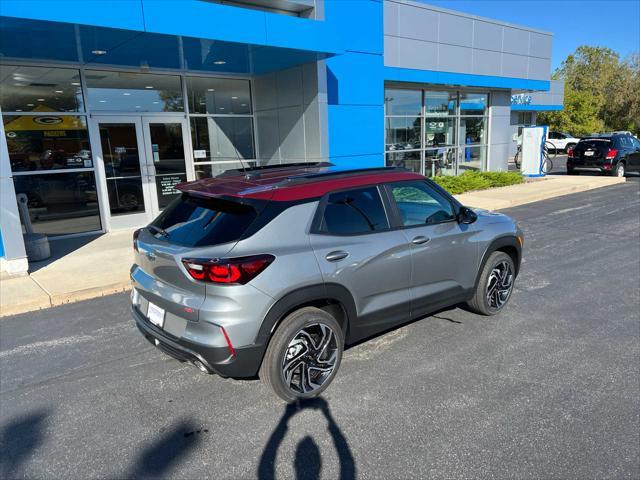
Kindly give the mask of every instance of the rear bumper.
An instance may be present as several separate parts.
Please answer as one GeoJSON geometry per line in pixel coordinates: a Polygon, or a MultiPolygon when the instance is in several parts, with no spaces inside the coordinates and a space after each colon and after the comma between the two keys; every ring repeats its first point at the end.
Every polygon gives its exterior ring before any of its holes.
{"type": "Polygon", "coordinates": [[[211,372],[224,377],[243,378],[251,378],[257,375],[267,345],[252,345],[235,349],[235,356],[231,356],[228,347],[207,347],[175,337],[153,325],[141,314],[137,308],[132,307],[132,314],[138,328],[143,336],[153,345],[172,357],[182,361],[193,363],[198,360],[211,372]]]}

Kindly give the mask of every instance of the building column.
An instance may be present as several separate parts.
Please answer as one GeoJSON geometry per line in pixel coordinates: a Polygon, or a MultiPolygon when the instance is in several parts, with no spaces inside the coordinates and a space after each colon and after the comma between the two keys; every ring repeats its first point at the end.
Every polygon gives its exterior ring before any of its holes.
{"type": "Polygon", "coordinates": [[[0,271],[6,272],[12,275],[22,275],[28,273],[28,263],[24,245],[21,222],[19,215],[10,163],[6,138],[3,124],[0,123],[0,246],[0,271]]]}
{"type": "Polygon", "coordinates": [[[487,162],[487,171],[507,171],[508,167],[509,148],[512,142],[510,125],[511,121],[511,91],[492,91],[490,97],[491,107],[490,105],[489,154],[487,162]]]}

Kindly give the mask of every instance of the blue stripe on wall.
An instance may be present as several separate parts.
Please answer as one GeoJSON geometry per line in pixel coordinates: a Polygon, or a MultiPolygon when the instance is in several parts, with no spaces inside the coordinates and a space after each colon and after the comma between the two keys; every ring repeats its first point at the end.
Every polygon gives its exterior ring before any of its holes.
{"type": "Polygon", "coordinates": [[[550,90],[550,82],[548,81],[506,77],[478,75],[448,72],[410,69],[395,67],[384,67],[384,77],[386,81],[425,83],[460,86],[471,86],[542,91],[546,91],[550,90]]]}
{"type": "Polygon", "coordinates": [[[512,111],[560,111],[564,109],[564,105],[512,105],[512,111]]]}

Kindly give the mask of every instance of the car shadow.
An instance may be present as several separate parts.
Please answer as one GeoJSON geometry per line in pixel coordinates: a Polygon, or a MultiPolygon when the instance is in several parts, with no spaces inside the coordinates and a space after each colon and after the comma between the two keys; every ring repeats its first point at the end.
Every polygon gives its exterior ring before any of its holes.
{"type": "MultiPolygon", "coordinates": [[[[275,478],[275,464],[279,449],[289,429],[289,422],[296,415],[305,410],[314,410],[321,413],[327,422],[327,428],[330,434],[339,462],[339,479],[344,480],[356,479],[356,468],[354,458],[346,438],[332,415],[328,404],[324,398],[320,397],[288,404],[276,427],[269,438],[260,458],[257,475],[259,480],[270,480],[275,478]]],[[[306,435],[297,445],[293,463],[296,479],[312,480],[319,479],[322,466],[322,458],[319,447],[312,437],[306,435]]]]}
{"type": "Polygon", "coordinates": [[[181,420],[167,431],[157,440],[140,452],[129,472],[121,478],[156,478],[166,475],[168,471],[178,464],[201,443],[203,435],[208,433],[208,429],[198,428],[189,420],[181,420]]]}
{"type": "Polygon", "coordinates": [[[17,478],[26,476],[22,470],[24,465],[33,455],[36,450],[43,444],[45,437],[45,430],[44,432],[45,421],[50,414],[50,409],[39,409],[15,418],[3,427],[0,439],[0,478],[17,478]]]}

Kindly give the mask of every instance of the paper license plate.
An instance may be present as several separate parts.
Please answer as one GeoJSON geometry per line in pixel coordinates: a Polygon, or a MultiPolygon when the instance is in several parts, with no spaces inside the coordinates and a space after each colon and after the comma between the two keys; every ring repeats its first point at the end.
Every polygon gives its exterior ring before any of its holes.
{"type": "Polygon", "coordinates": [[[594,156],[594,152],[592,151],[585,151],[584,154],[586,156],[594,156]]]}
{"type": "Polygon", "coordinates": [[[149,301],[148,312],[148,318],[150,322],[159,327],[162,328],[164,322],[165,310],[150,302],[149,301]]]}

